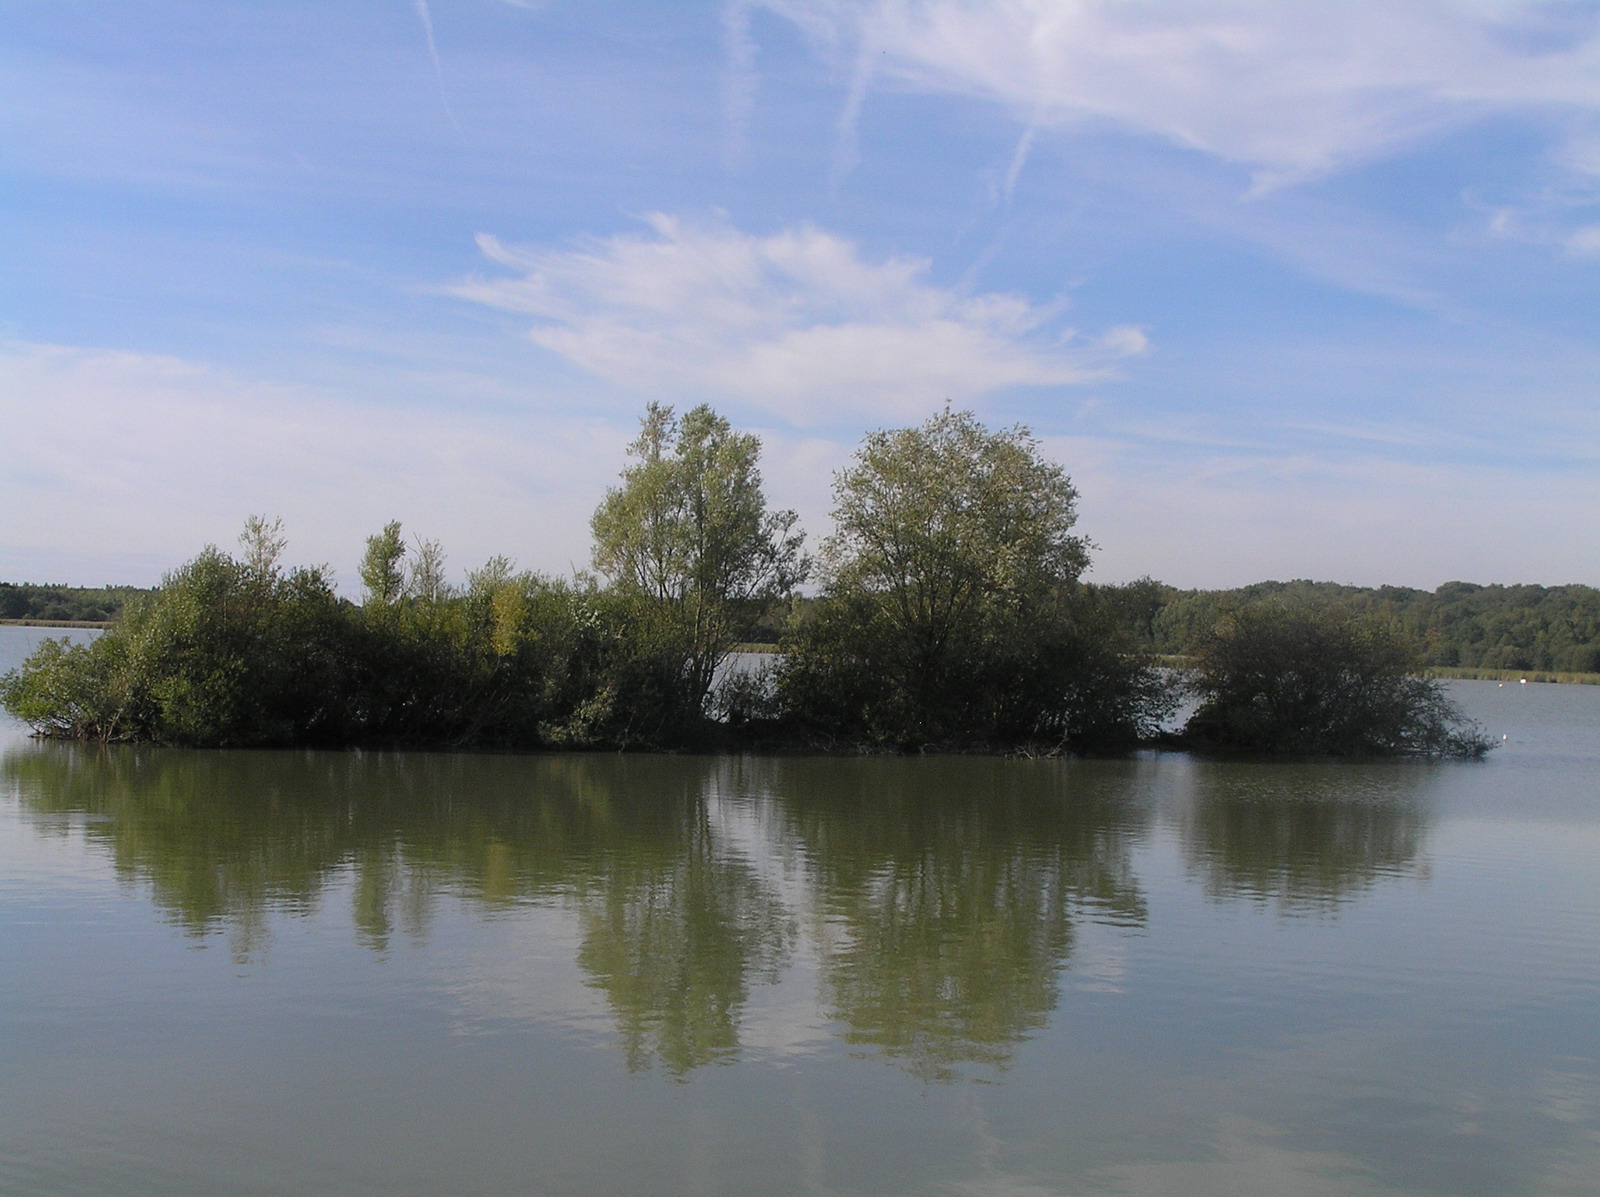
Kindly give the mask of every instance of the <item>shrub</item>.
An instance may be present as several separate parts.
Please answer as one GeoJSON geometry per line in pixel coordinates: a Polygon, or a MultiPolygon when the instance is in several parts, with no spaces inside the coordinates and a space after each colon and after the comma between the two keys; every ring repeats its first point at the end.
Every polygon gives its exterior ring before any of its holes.
{"type": "Polygon", "coordinates": [[[1256,752],[1326,755],[1482,756],[1491,745],[1481,730],[1466,722],[1438,682],[1413,675],[1416,663],[1407,645],[1386,627],[1337,611],[1265,601],[1242,609],[1223,620],[1202,645],[1197,669],[1189,683],[1201,704],[1184,729],[1184,738],[1195,746],[1256,752]]]}

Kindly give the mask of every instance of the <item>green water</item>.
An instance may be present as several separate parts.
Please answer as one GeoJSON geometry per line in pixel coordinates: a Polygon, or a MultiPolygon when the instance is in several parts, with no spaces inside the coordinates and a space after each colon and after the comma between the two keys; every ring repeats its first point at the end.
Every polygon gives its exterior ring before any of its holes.
{"type": "Polygon", "coordinates": [[[1001,1193],[1600,1193],[1600,688],[1459,683],[1454,691],[1506,746],[1482,764],[1215,764],[1167,754],[1120,762],[200,752],[40,744],[0,732],[0,1193],[52,1193],[1001,1193]]]}

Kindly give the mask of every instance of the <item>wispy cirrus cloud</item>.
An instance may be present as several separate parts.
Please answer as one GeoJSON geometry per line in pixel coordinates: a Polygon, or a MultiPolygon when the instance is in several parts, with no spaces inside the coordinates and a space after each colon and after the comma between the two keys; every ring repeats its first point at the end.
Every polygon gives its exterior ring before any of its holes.
{"type": "Polygon", "coordinates": [[[1090,339],[1060,327],[1060,304],[1038,306],[1019,296],[995,293],[968,295],[932,284],[928,262],[916,258],[864,261],[853,243],[810,225],[758,237],[721,224],[698,225],[660,214],[647,218],[648,232],[597,240],[577,250],[509,246],[486,234],[478,239],[485,256],[514,275],[472,279],[449,289],[457,296],[534,318],[533,342],[612,382],[649,394],[705,396],[750,403],[800,425],[836,417],[898,417],[923,413],[942,398],[966,403],[1006,387],[1067,385],[1105,378],[1116,360],[1145,350],[1144,333],[1122,326],[1090,339]]]}
{"type": "Polygon", "coordinates": [[[1564,187],[1545,187],[1510,202],[1488,206],[1485,227],[1490,236],[1499,239],[1562,248],[1570,257],[1600,259],[1600,168],[1587,177],[1581,177],[1564,187]]]}
{"type": "Polygon", "coordinates": [[[904,88],[977,97],[1009,107],[1023,124],[1065,127],[1103,122],[1246,166],[1263,186],[1313,176],[1378,157],[1418,137],[1494,114],[1537,111],[1580,120],[1579,137],[1600,117],[1600,6],[1497,0],[1442,5],[1431,0],[1209,0],[1133,3],[1114,0],[750,0],[793,21],[842,64],[870,43],[876,76],[904,88]]]}

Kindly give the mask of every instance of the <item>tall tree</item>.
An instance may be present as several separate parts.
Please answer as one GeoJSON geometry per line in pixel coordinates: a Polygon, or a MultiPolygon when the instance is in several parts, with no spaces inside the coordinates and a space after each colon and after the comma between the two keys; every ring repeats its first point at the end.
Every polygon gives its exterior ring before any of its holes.
{"type": "Polygon", "coordinates": [[[287,539],[283,534],[282,519],[277,517],[269,522],[264,515],[250,515],[246,520],[242,531],[238,539],[243,551],[242,563],[259,579],[264,580],[275,575],[283,551],[287,545],[287,539]]]}
{"type": "Polygon", "coordinates": [[[595,568],[620,590],[637,598],[646,617],[657,621],[685,712],[697,718],[716,668],[733,644],[745,637],[763,610],[804,580],[808,567],[794,511],[768,511],[758,467],[760,446],[755,435],[734,432],[728,422],[703,403],[678,418],[671,407],[652,403],[643,416],[640,435],[628,448],[634,462],[622,471],[620,486],[610,489],[592,518],[595,568]]]}
{"type": "Polygon", "coordinates": [[[445,576],[445,555],[441,542],[436,539],[420,540],[415,541],[415,551],[405,588],[410,597],[428,603],[439,603],[450,596],[450,589],[445,576]]]}
{"type": "Polygon", "coordinates": [[[1111,644],[1097,615],[1075,584],[1088,562],[1088,541],[1074,533],[1076,492],[1063,468],[1045,458],[1026,428],[988,430],[972,414],[947,408],[918,427],[873,432],[835,479],[835,531],[822,548],[824,594],[780,670],[790,709],[843,735],[907,744],[1087,740],[1134,736],[1161,705],[1152,676],[1111,644]]]}
{"type": "Polygon", "coordinates": [[[823,561],[829,590],[879,595],[886,618],[904,642],[919,671],[937,675],[961,639],[980,632],[986,609],[1015,607],[1058,585],[1075,581],[1088,564],[1088,542],[1070,532],[1076,521],[1076,491],[1061,466],[1045,459],[1025,427],[988,431],[973,414],[946,409],[917,428],[874,431],[834,482],[836,533],[824,544],[823,561]]]}

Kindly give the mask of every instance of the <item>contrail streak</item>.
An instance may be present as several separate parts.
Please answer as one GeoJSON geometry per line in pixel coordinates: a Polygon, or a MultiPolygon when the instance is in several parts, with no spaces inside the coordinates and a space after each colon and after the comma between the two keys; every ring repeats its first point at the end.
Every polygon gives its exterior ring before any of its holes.
{"type": "Polygon", "coordinates": [[[441,61],[436,45],[430,11],[426,0],[413,0],[412,6],[423,27],[427,45],[436,78],[441,104],[447,116],[457,133],[461,133],[461,128],[450,105],[446,94],[441,61]]]}
{"type": "Polygon", "coordinates": [[[741,164],[748,146],[748,133],[758,81],[755,66],[757,48],[750,31],[750,20],[747,0],[728,0],[723,15],[724,55],[723,99],[724,121],[724,158],[730,169],[741,164]]]}

